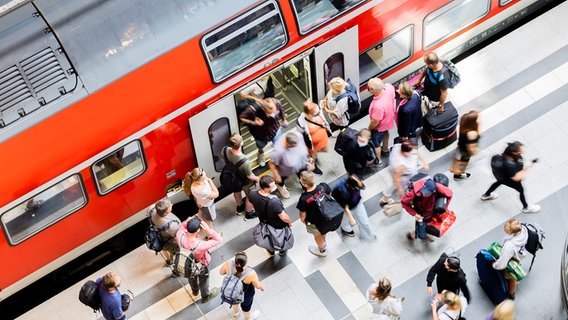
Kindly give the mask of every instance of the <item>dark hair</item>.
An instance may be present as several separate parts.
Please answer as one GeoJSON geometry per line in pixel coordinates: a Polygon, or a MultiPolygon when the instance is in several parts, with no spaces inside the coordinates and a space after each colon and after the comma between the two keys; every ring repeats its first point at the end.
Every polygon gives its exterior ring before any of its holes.
{"type": "Polygon", "coordinates": [[[248,258],[245,252],[244,251],[240,251],[235,254],[235,264],[237,271],[237,276],[240,276],[242,272],[243,272],[248,260],[248,258]]]}
{"type": "Polygon", "coordinates": [[[260,178],[259,183],[260,188],[263,189],[269,188],[271,183],[275,181],[273,177],[269,175],[265,175],[260,178]]]}
{"type": "Polygon", "coordinates": [[[451,256],[447,258],[447,262],[449,269],[454,270],[459,270],[460,268],[460,262],[459,258],[454,256],[451,256]]]}
{"type": "Polygon", "coordinates": [[[401,151],[404,152],[411,152],[415,146],[415,143],[411,140],[406,140],[402,142],[401,147],[401,151]]]}
{"type": "Polygon", "coordinates": [[[424,59],[427,64],[429,64],[433,65],[438,63],[439,62],[439,58],[437,54],[433,52],[429,52],[424,55],[424,59]]]}
{"type": "Polygon", "coordinates": [[[522,143],[518,141],[514,141],[514,142],[508,144],[502,155],[506,157],[512,158],[513,160],[517,160],[522,156],[519,154],[515,154],[520,151],[520,149],[523,145],[522,143]]]}
{"type": "Polygon", "coordinates": [[[392,287],[391,283],[389,279],[385,277],[381,277],[379,280],[374,292],[372,292],[372,295],[379,299],[381,301],[385,299],[386,297],[390,296],[390,292],[392,287]]]}
{"type": "Polygon", "coordinates": [[[459,133],[462,134],[466,134],[467,132],[474,131],[478,132],[479,127],[478,122],[478,111],[474,110],[470,110],[470,111],[464,114],[460,120],[460,126],[459,133]]]}
{"type": "Polygon", "coordinates": [[[186,224],[186,228],[188,232],[193,233],[197,232],[200,229],[202,220],[200,218],[196,217],[189,219],[186,224]]]}
{"type": "Polygon", "coordinates": [[[365,186],[363,182],[357,175],[353,174],[349,174],[345,184],[346,184],[347,187],[354,190],[360,190],[365,189],[365,186]]]}

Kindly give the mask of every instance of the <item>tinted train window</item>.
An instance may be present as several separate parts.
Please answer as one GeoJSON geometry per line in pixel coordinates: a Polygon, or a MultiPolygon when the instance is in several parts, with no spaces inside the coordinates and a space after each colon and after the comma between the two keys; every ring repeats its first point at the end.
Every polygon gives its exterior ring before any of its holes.
{"type": "Polygon", "coordinates": [[[214,82],[218,83],[233,74],[243,69],[287,44],[287,37],[282,18],[277,5],[272,0],[250,10],[239,17],[207,34],[202,39],[201,44],[206,56],[214,82]]]}
{"type": "Polygon", "coordinates": [[[303,35],[336,17],[346,12],[351,8],[365,1],[363,0],[293,0],[292,3],[297,22],[300,28],[299,32],[303,35]]]}
{"type": "Polygon", "coordinates": [[[408,26],[382,42],[379,43],[359,56],[359,62],[360,82],[365,83],[372,78],[383,74],[392,69],[396,66],[407,60],[412,56],[413,36],[413,26],[408,26]]]}
{"type": "Polygon", "coordinates": [[[327,59],[323,65],[325,92],[329,90],[328,84],[330,80],[336,77],[340,77],[345,80],[344,63],[344,57],[343,53],[339,52],[334,54],[327,59]]]}
{"type": "Polygon", "coordinates": [[[227,145],[227,142],[231,136],[229,120],[228,118],[220,118],[211,124],[208,130],[209,140],[209,144],[211,147],[211,151],[213,156],[215,169],[217,172],[221,172],[223,168],[225,163],[223,158],[222,153],[223,148],[227,145]]]}
{"type": "Polygon", "coordinates": [[[490,6],[490,0],[461,0],[459,1],[454,1],[435,11],[428,15],[424,21],[424,34],[423,45],[425,49],[431,47],[485,16],[489,12],[490,6]]]}
{"type": "Polygon", "coordinates": [[[91,168],[99,193],[103,195],[106,194],[127,182],[142,174],[146,168],[146,164],[144,160],[140,142],[134,141],[111,153],[101,160],[97,161],[91,168]]]}
{"type": "Polygon", "coordinates": [[[79,174],[71,176],[26,200],[2,215],[1,221],[9,242],[12,246],[18,244],[37,233],[83,207],[87,202],[87,198],[83,184],[79,174]]]}

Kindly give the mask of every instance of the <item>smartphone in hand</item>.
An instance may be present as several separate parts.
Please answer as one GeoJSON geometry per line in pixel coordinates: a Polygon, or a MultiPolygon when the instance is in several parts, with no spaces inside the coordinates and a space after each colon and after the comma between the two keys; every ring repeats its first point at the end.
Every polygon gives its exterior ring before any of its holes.
{"type": "Polygon", "coordinates": [[[539,160],[539,158],[534,158],[533,160],[532,158],[532,163],[537,163],[539,160]]]}

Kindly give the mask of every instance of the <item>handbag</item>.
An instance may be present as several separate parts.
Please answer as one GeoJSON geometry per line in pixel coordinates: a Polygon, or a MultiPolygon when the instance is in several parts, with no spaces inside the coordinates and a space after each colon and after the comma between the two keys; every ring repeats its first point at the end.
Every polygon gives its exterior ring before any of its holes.
{"type": "Polygon", "coordinates": [[[452,163],[449,171],[454,174],[461,174],[465,173],[466,168],[468,163],[468,161],[460,160],[456,158],[452,158],[452,163]]]}
{"type": "Polygon", "coordinates": [[[433,227],[439,230],[439,235],[440,237],[444,235],[449,229],[452,226],[456,219],[455,213],[452,211],[448,210],[442,214],[438,215],[434,217],[429,221],[427,223],[428,225],[433,227]]]}
{"type": "Polygon", "coordinates": [[[253,239],[256,245],[262,248],[267,249],[271,251],[285,251],[290,249],[293,247],[294,241],[292,230],[287,226],[281,229],[277,229],[270,225],[262,222],[261,222],[255,226],[252,231],[253,235],[253,239]]]}
{"type": "Polygon", "coordinates": [[[396,202],[385,204],[383,207],[383,212],[385,216],[390,217],[400,213],[402,209],[402,206],[400,201],[394,201],[396,202]]]}

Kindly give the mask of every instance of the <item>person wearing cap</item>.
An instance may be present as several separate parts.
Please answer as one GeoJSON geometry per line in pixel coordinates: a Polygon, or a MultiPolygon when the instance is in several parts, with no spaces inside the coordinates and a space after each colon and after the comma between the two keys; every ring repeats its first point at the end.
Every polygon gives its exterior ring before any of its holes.
{"type": "Polygon", "coordinates": [[[418,238],[424,240],[426,239],[426,234],[438,235],[438,230],[426,224],[435,216],[434,208],[437,194],[447,198],[446,207],[447,208],[451,201],[453,194],[452,190],[440,183],[437,183],[431,179],[423,180],[425,179],[414,182],[412,189],[411,189],[405,193],[401,200],[401,205],[409,214],[415,218],[415,230],[407,234],[407,239],[412,240],[418,238]]]}
{"type": "Polygon", "coordinates": [[[285,185],[285,181],[288,177],[298,173],[306,169],[308,161],[308,150],[300,133],[296,131],[289,131],[279,140],[275,143],[273,152],[270,157],[269,167],[277,185],[277,189],[282,198],[288,199],[291,196],[285,185]]]}
{"type": "Polygon", "coordinates": [[[467,284],[466,276],[460,266],[460,259],[455,256],[449,256],[445,253],[443,253],[438,260],[430,269],[427,276],[427,292],[430,297],[433,297],[432,285],[434,278],[436,278],[437,292],[441,294],[443,290],[448,290],[458,294],[463,293],[463,296],[467,299],[468,303],[471,303],[469,290],[467,284]]]}
{"type": "Polygon", "coordinates": [[[190,217],[188,220],[184,221],[177,232],[176,237],[179,246],[185,249],[194,250],[194,256],[197,262],[201,262],[203,266],[201,272],[196,276],[188,279],[193,295],[196,296],[201,292],[201,302],[205,303],[209,301],[219,294],[219,288],[215,287],[209,290],[209,273],[208,266],[211,260],[210,249],[220,244],[223,240],[220,234],[213,230],[207,223],[196,217],[190,217]],[[203,240],[199,238],[199,233],[202,229],[206,235],[208,240],[203,240]]]}

